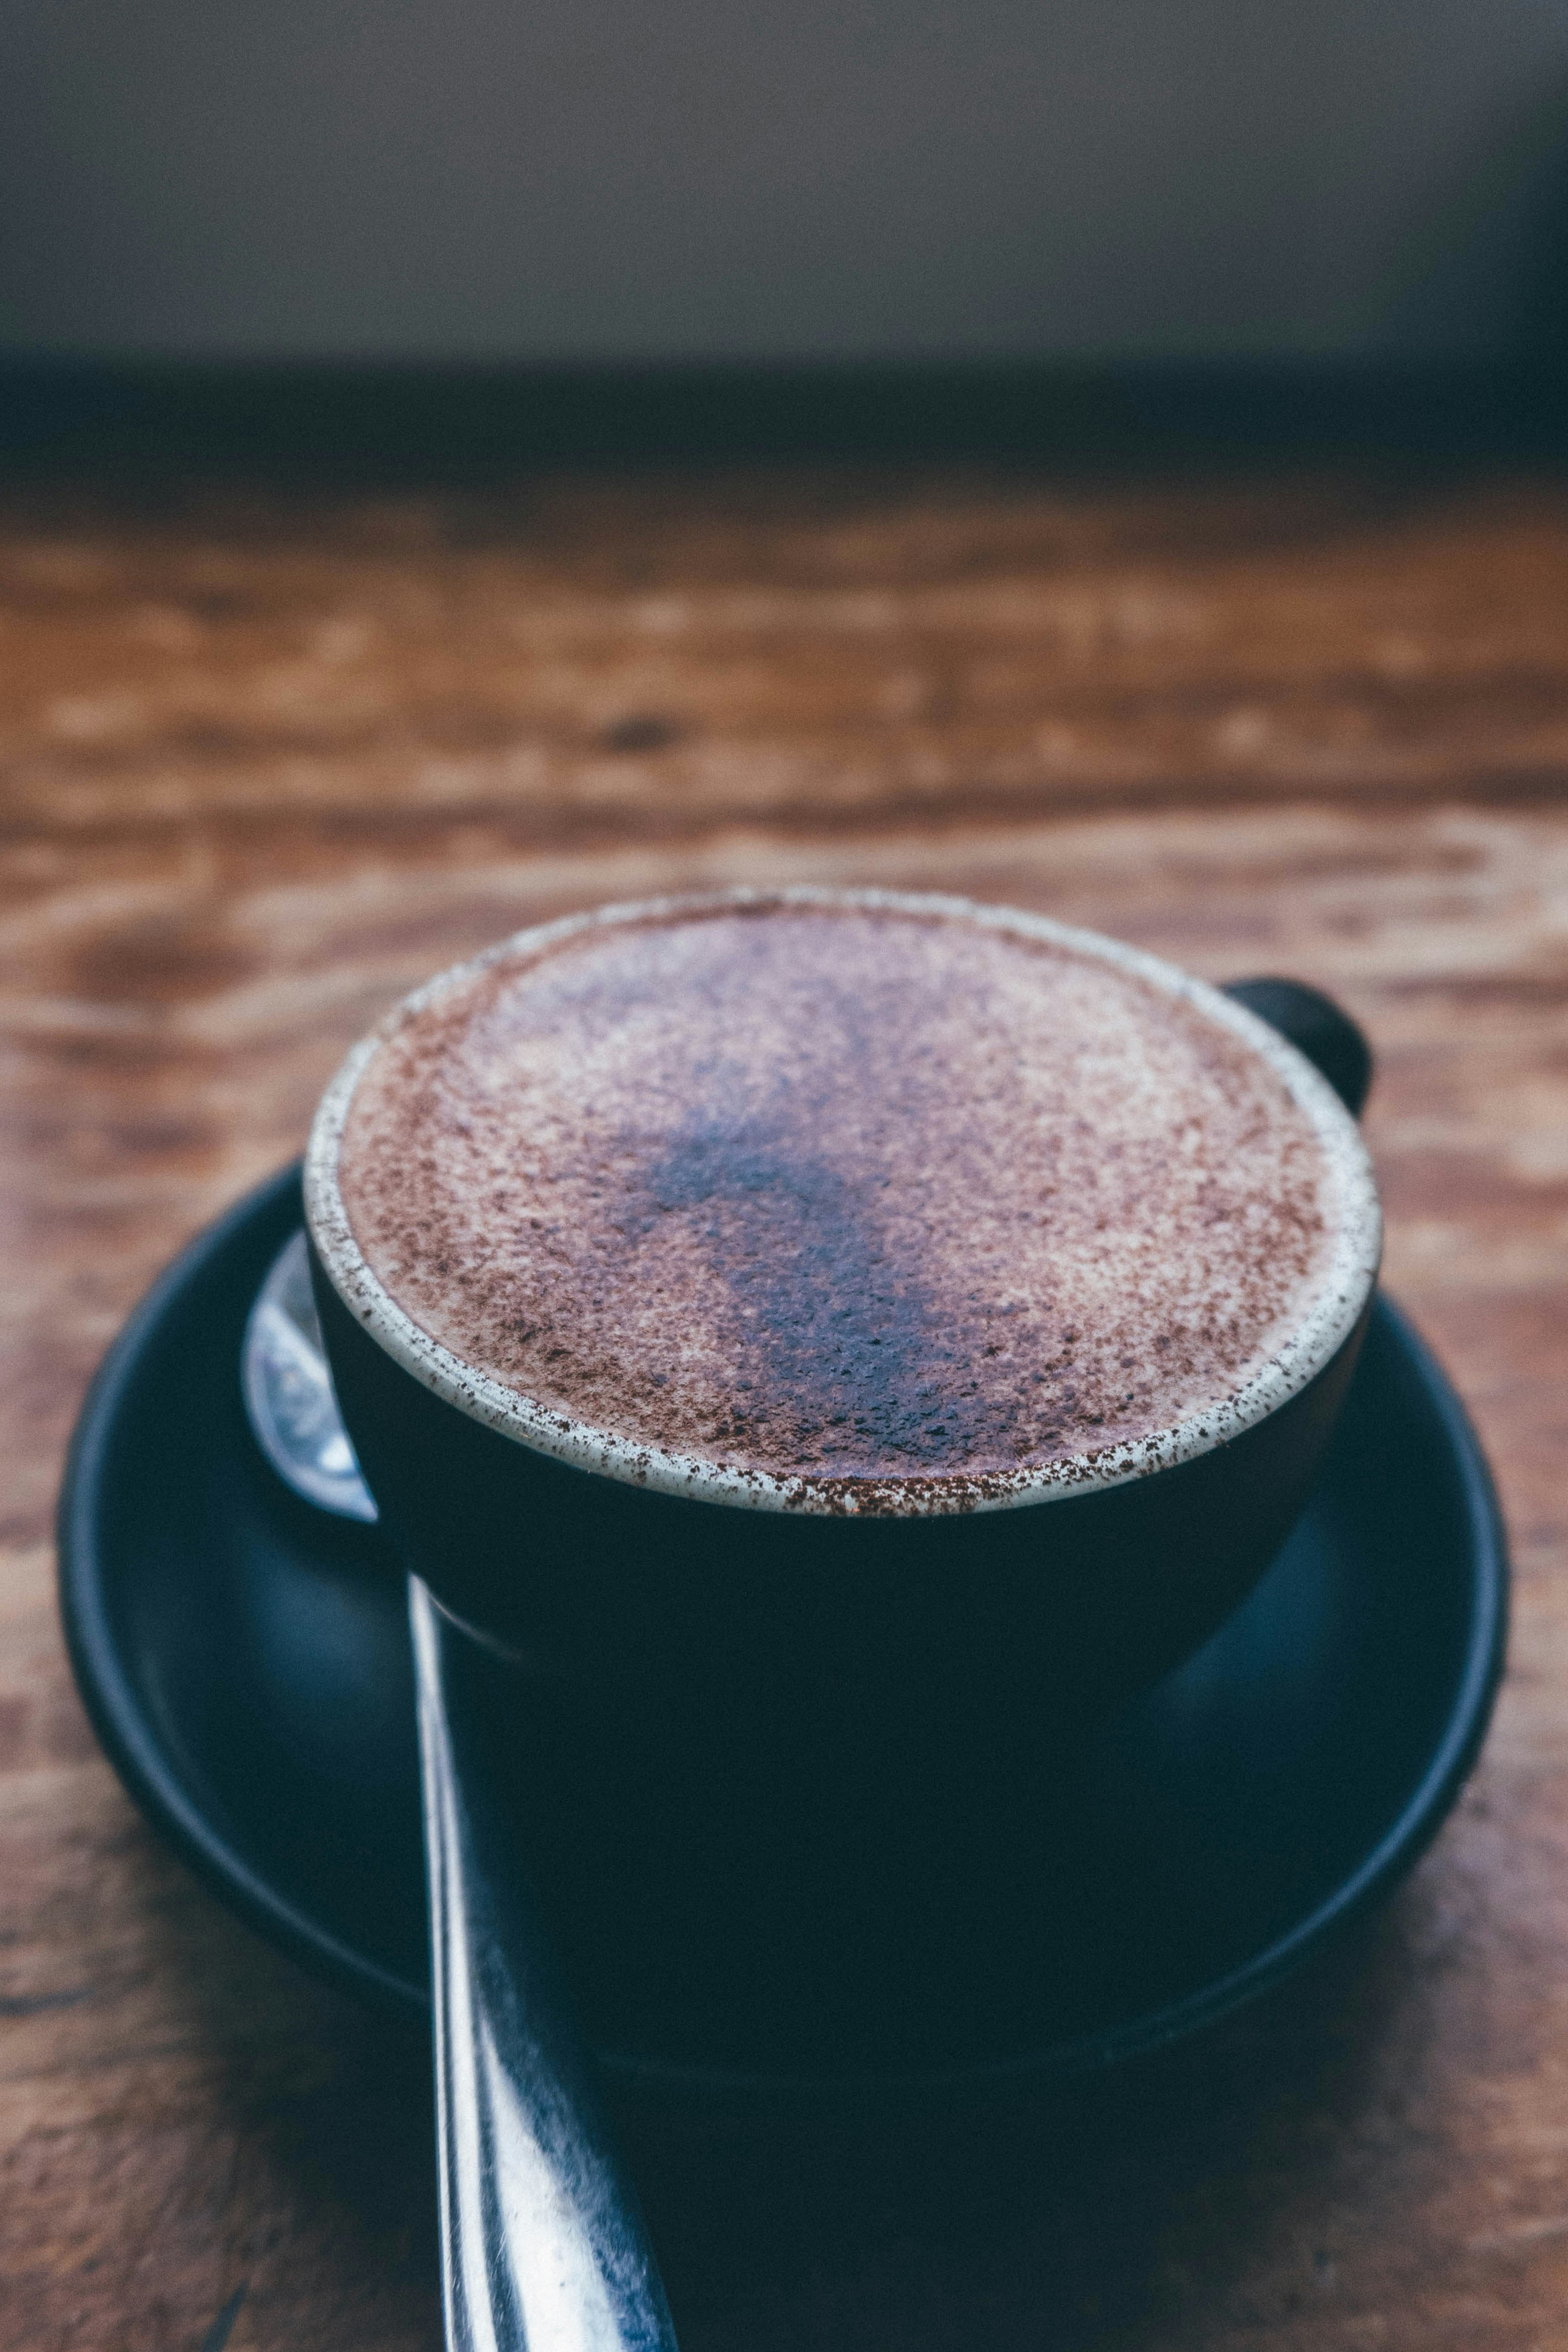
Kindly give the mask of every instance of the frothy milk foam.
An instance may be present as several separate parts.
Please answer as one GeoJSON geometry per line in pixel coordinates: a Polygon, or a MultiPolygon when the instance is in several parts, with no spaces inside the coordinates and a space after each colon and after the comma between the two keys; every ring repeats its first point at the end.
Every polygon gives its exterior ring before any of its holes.
{"type": "Polygon", "coordinates": [[[486,1419],[521,1415],[517,1433],[622,1475],[788,1506],[883,1509],[983,1507],[1142,1466],[1221,1438],[1271,1385],[1300,1386],[1350,1328],[1376,1262],[1376,1203],[1354,1126],[1317,1076],[1221,999],[1128,950],[960,902],[803,892],[616,910],[523,936],[413,998],[346,1066],[319,1118],[311,1158],[312,1223],[341,1286],[358,1284],[413,1369],[486,1419]]]}

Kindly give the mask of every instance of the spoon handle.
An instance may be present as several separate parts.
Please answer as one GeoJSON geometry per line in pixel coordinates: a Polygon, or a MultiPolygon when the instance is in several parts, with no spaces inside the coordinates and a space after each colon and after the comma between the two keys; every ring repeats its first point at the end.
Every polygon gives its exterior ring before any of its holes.
{"type": "Polygon", "coordinates": [[[465,1765],[463,1716],[445,1662],[454,1640],[421,1580],[410,1578],[410,1613],[415,1669],[432,1956],[445,2340],[449,2352],[676,2352],[674,2327],[635,2200],[617,2161],[590,2076],[589,2062],[558,1983],[548,1945],[486,1809],[483,1780],[465,1765]]]}

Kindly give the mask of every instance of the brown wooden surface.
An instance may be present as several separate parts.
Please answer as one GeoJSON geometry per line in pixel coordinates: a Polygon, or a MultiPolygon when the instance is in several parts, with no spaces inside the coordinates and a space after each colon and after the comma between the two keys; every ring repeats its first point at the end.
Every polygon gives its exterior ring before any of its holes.
{"type": "Polygon", "coordinates": [[[415,977],[529,919],[634,890],[783,876],[955,887],[1113,930],[1215,976],[1280,968],[1333,988],[1368,1026],[1382,1061],[1370,1129],[1390,1212],[1389,1281],[1436,1341],[1476,1414],[1499,1471],[1520,1571],[1512,1670],[1485,1759],[1458,1814],[1375,1931],[1328,1970],[1196,2048],[1006,2126],[905,2127],[869,2145],[774,2137],[736,2147],[644,2119],[634,2144],[688,2352],[1110,2346],[1143,2352],[1568,2347],[1568,489],[1547,480],[1406,486],[1364,478],[1136,488],[868,470],[524,487],[504,495],[340,501],[210,493],[142,510],[37,489],[0,512],[3,1392],[0,1396],[0,2344],[6,2351],[407,2352],[437,2345],[429,2105],[422,2060],[234,1924],[157,1845],[97,1752],[69,1684],[53,1613],[49,1522],[62,1446],[90,1368],[153,1272],[202,1222],[299,1146],[316,1093],[348,1041],[415,977]]]}

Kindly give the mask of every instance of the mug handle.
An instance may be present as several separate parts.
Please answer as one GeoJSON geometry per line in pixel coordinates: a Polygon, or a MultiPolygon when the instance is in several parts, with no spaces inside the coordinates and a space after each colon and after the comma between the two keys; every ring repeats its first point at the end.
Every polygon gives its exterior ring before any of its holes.
{"type": "Polygon", "coordinates": [[[1310,1060],[1339,1095],[1354,1116],[1360,1117],[1375,1068],[1371,1049],[1361,1029],[1327,994],[1307,984],[1281,977],[1269,976],[1239,980],[1223,986],[1222,992],[1272,1026],[1310,1060]]]}

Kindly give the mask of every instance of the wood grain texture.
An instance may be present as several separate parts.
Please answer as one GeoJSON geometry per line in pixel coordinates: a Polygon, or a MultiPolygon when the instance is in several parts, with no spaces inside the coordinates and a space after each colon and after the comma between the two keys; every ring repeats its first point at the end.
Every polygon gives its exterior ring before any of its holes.
{"type": "Polygon", "coordinates": [[[1512,1669],[1486,1758],[1459,1812],[1381,1923],[1332,1967],[1187,2052],[1005,2123],[908,2125],[882,2138],[723,2143],[653,2116],[635,2120],[636,2154],[688,2352],[1107,2346],[1127,2352],[1568,2348],[1568,488],[1552,479],[1406,485],[1366,476],[1118,488],[979,473],[774,472],[530,483],[505,495],[339,500],[208,491],[144,508],[36,489],[0,511],[0,2345],[5,2352],[429,2352],[439,2341],[425,2062],[256,1943],[161,1852],[98,1755],[70,1687],[54,1621],[48,1528],[62,1447],[90,1369],[141,1289],[187,1234],[299,1145],[316,1094],[348,1041],[405,984],[520,922],[617,895],[728,879],[863,879],[972,891],[1120,933],[1215,977],[1282,969],[1335,990],[1371,1032],[1381,1061],[1369,1129],[1390,1212],[1388,1277],[1455,1372],[1498,1466],[1520,1571],[1512,1669]]]}

